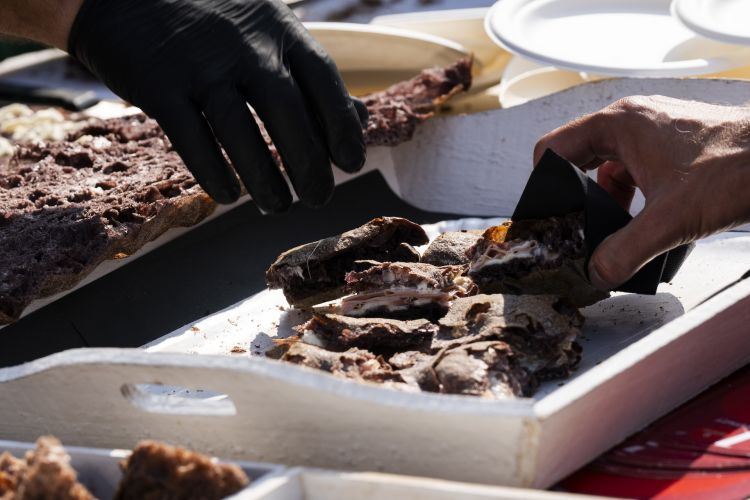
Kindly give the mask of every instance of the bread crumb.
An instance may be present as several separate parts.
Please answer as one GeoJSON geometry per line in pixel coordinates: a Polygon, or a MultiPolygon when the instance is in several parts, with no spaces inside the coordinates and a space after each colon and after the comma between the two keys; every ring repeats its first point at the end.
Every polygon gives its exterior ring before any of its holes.
{"type": "Polygon", "coordinates": [[[239,354],[248,352],[247,351],[247,350],[239,345],[235,345],[231,350],[230,352],[239,354]]]}

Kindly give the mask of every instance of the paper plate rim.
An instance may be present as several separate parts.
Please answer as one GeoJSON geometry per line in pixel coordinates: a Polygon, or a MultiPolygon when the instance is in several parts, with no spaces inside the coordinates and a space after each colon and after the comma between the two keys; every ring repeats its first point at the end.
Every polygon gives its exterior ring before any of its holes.
{"type": "Polygon", "coordinates": [[[692,76],[710,73],[717,73],[738,67],[750,60],[750,48],[739,47],[734,51],[723,57],[666,62],[655,65],[646,64],[641,66],[612,66],[588,63],[580,60],[561,58],[547,55],[535,50],[529,49],[511,37],[503,36],[496,28],[496,19],[510,18],[508,14],[518,10],[518,5],[537,0],[500,0],[493,5],[488,12],[484,22],[485,30],[488,36],[496,43],[510,52],[540,63],[574,71],[624,77],[673,77],[692,76]]]}
{"type": "MultiPolygon", "coordinates": [[[[699,15],[698,8],[701,3],[697,0],[673,0],[670,8],[673,16],[687,28],[692,31],[702,36],[718,41],[732,44],[750,46],[750,33],[745,35],[732,31],[723,31],[699,15]]],[[[716,4],[720,3],[713,0],[709,0],[716,4]]]]}

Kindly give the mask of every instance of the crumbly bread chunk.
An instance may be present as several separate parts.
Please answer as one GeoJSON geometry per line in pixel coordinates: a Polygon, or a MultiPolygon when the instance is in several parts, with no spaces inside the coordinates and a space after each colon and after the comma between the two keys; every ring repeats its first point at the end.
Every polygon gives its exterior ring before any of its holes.
{"type": "Polygon", "coordinates": [[[38,438],[35,450],[27,452],[23,460],[15,458],[6,453],[0,456],[0,500],[40,500],[44,499],[63,500],[93,500],[93,496],[77,479],[77,475],[70,464],[70,457],[56,438],[48,436],[38,438]]]}
{"type": "Polygon", "coordinates": [[[390,366],[380,357],[364,349],[352,348],[342,352],[333,352],[317,346],[298,341],[288,345],[285,354],[281,357],[283,361],[325,371],[339,377],[374,382],[400,382],[398,375],[393,373],[390,366]]]}
{"type": "Polygon", "coordinates": [[[402,321],[380,318],[355,318],[330,314],[319,314],[298,329],[302,336],[277,341],[276,355],[283,361],[318,369],[344,378],[383,383],[395,388],[491,398],[531,397],[541,381],[569,376],[580,361],[580,347],[575,343],[584,319],[578,311],[559,298],[550,296],[521,296],[496,294],[458,298],[454,300],[447,315],[436,324],[426,320],[402,321]]]}
{"type": "Polygon", "coordinates": [[[461,265],[470,263],[470,259],[467,255],[467,250],[477,243],[482,234],[482,231],[458,231],[442,233],[434,239],[422,255],[421,262],[438,266],[451,265],[461,265]]]}
{"type": "Polygon", "coordinates": [[[15,457],[9,453],[6,452],[0,455],[0,500],[10,500],[14,499],[18,487],[18,483],[22,474],[26,467],[26,463],[22,460],[15,457]]]}
{"type": "Polygon", "coordinates": [[[418,125],[434,115],[441,105],[453,96],[470,88],[472,80],[472,58],[464,58],[449,66],[428,69],[411,79],[394,85],[383,91],[361,97],[370,114],[365,137],[367,145],[396,145],[411,139],[418,125]]]}
{"type": "Polygon", "coordinates": [[[154,441],[142,441],[134,449],[132,453],[123,463],[123,476],[114,500],[181,500],[198,499],[207,500],[222,499],[239,491],[249,484],[249,480],[245,473],[236,465],[219,463],[204,455],[181,448],[154,441]]]}

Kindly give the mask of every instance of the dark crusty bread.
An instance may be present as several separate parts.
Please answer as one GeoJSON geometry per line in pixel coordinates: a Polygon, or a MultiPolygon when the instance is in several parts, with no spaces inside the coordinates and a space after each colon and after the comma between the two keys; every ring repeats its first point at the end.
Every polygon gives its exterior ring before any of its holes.
{"type": "Polygon", "coordinates": [[[586,252],[584,233],[584,213],[578,212],[563,216],[537,220],[525,220],[509,222],[487,229],[474,247],[468,250],[471,260],[469,275],[483,293],[548,294],[566,298],[576,307],[583,307],[607,298],[610,293],[593,288],[585,274],[586,252]]]}
{"type": "Polygon", "coordinates": [[[238,492],[249,484],[248,476],[237,465],[217,463],[207,456],[184,449],[153,441],[144,441],[139,443],[123,464],[123,475],[114,500],[200,499],[207,500],[219,500],[238,492]]]}
{"type": "Polygon", "coordinates": [[[361,97],[370,114],[365,138],[368,145],[396,145],[411,139],[417,126],[422,122],[433,116],[440,106],[453,96],[470,88],[472,80],[472,58],[464,58],[449,66],[428,69],[411,79],[394,85],[383,91],[361,97]]]}
{"type": "Polygon", "coordinates": [[[216,205],[198,186],[156,123],[142,115],[99,122],[75,133],[66,141],[35,145],[19,145],[11,162],[0,171],[0,323],[12,322],[20,316],[24,308],[35,299],[73,287],[105,259],[126,257],[170,228],[195,224],[210,214],[216,205]]]}
{"type": "Polygon", "coordinates": [[[301,333],[309,332],[316,336],[324,345],[326,349],[334,351],[344,351],[354,347],[368,350],[377,353],[384,351],[402,351],[419,348],[430,341],[433,335],[438,330],[438,326],[424,319],[405,321],[383,318],[357,318],[332,314],[315,314],[311,320],[298,328],[301,333]]]}
{"type": "Polygon", "coordinates": [[[353,230],[294,248],[281,254],[266,272],[266,279],[269,287],[273,289],[281,288],[290,304],[300,307],[307,307],[340,297],[345,294],[345,274],[354,267],[355,261],[365,260],[386,261],[402,261],[413,262],[418,260],[419,254],[409,245],[421,245],[427,243],[428,238],[421,226],[402,218],[394,217],[379,217],[353,230]]]}
{"type": "Polygon", "coordinates": [[[443,233],[434,239],[422,255],[421,262],[438,266],[467,264],[471,261],[466,252],[475,245],[482,235],[482,231],[476,230],[470,231],[460,231],[443,233]]]}

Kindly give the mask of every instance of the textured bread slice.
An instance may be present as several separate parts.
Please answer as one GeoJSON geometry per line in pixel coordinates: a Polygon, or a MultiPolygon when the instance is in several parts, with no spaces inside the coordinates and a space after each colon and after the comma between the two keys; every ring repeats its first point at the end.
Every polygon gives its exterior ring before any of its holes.
{"type": "Polygon", "coordinates": [[[367,260],[416,262],[420,255],[409,245],[421,245],[427,243],[428,238],[421,226],[402,218],[394,217],[379,217],[353,230],[294,248],[281,254],[266,272],[266,280],[271,289],[281,288],[290,304],[300,307],[307,307],[340,297],[345,294],[345,274],[354,267],[356,261],[367,260]]]}
{"type": "Polygon", "coordinates": [[[216,205],[199,187],[184,166],[157,124],[142,116],[110,120],[80,130],[64,141],[18,147],[10,164],[0,171],[0,323],[8,323],[18,318],[26,306],[34,300],[73,287],[103,260],[126,257],[170,228],[195,224],[210,214],[216,205]]]}

